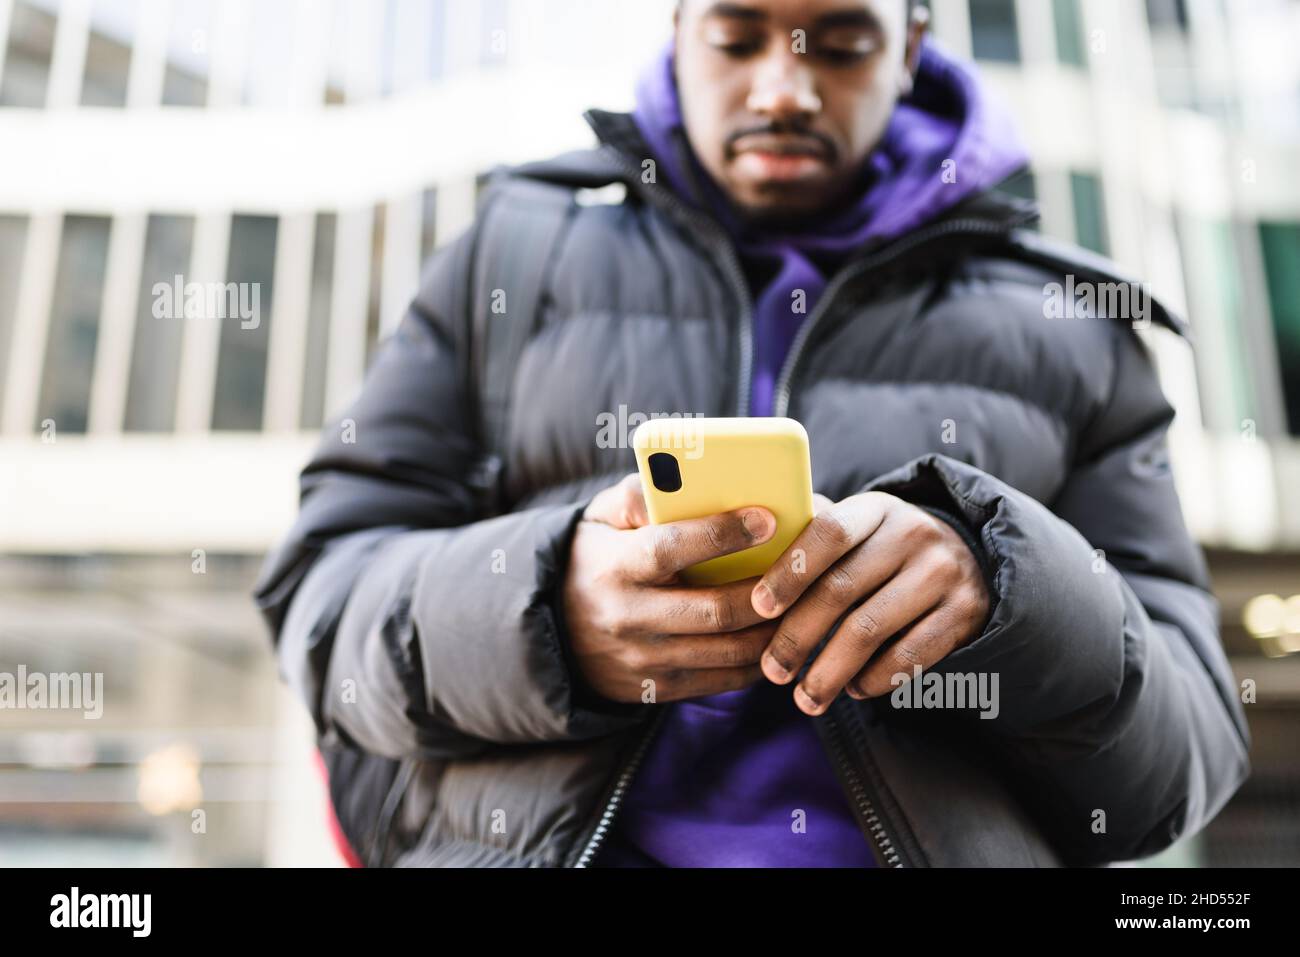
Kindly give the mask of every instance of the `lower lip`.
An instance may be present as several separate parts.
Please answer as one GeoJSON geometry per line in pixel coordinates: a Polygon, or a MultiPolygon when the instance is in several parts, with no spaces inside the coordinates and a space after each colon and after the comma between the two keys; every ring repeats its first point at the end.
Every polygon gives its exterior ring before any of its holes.
{"type": "Polygon", "coordinates": [[[797,181],[817,175],[824,167],[823,161],[818,157],[806,154],[787,154],[757,151],[746,151],[737,155],[735,165],[742,174],[769,181],[797,181]]]}

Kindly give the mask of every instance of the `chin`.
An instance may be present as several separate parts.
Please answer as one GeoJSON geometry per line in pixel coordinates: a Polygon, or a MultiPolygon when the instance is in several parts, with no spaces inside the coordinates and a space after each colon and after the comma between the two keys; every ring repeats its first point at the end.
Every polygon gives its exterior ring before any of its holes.
{"type": "Polygon", "coordinates": [[[773,225],[787,223],[797,225],[828,211],[830,201],[825,191],[810,193],[807,189],[799,190],[781,188],[756,192],[748,191],[740,196],[733,196],[733,202],[743,218],[750,222],[773,225]]]}

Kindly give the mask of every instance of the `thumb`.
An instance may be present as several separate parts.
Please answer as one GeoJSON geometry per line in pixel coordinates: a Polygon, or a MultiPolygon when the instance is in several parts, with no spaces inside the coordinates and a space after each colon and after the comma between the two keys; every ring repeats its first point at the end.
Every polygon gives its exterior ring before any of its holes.
{"type": "Polygon", "coordinates": [[[596,495],[584,513],[584,518],[606,524],[619,529],[628,530],[639,528],[650,524],[639,473],[632,473],[615,485],[605,489],[596,495]]]}

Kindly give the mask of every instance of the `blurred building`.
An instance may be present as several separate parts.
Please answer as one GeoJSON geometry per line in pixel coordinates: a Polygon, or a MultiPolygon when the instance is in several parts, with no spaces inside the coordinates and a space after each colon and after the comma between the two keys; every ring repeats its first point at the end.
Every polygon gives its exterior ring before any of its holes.
{"type": "MultiPolygon", "coordinates": [[[[293,520],[297,470],[324,419],[354,393],[377,341],[396,324],[416,287],[421,261],[470,222],[481,175],[494,164],[534,158],[589,143],[583,108],[630,106],[633,78],[668,32],[672,0],[0,0],[0,554],[0,670],[103,670],[108,704],[98,723],[60,712],[4,713],[0,750],[0,862],[298,863],[331,861],[305,717],[279,686],[248,591],[261,554],[293,520]],[[158,318],[156,283],[258,283],[260,320],[158,318]],[[205,810],[205,831],[194,833],[193,808],[205,810]]],[[[1254,682],[1255,778],[1207,833],[1172,855],[1185,863],[1300,864],[1300,657],[1300,562],[1300,185],[1289,172],[1300,166],[1300,2],[1290,0],[931,0],[937,36],[952,50],[975,58],[1021,119],[1036,165],[1016,187],[1042,204],[1044,230],[1111,255],[1194,325],[1196,352],[1165,333],[1147,333],[1178,416],[1171,443],[1188,521],[1210,554],[1228,647],[1240,679],[1254,682]]]]}

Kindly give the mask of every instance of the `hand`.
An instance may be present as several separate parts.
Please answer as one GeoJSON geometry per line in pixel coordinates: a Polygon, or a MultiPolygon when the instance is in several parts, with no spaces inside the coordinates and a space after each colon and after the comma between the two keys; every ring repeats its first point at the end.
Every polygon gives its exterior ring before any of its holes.
{"type": "Polygon", "coordinates": [[[882,492],[860,494],[833,505],[824,500],[813,520],[754,587],[753,605],[767,619],[779,619],[779,628],[761,662],[766,677],[780,685],[792,680],[820,641],[843,614],[849,612],[794,691],[796,705],[809,716],[823,713],[842,690],[859,699],[887,694],[896,686],[890,679],[901,673],[912,679],[914,664],[928,669],[981,631],[989,609],[989,597],[979,563],[959,534],[945,522],[908,503],[882,492]],[[873,661],[872,657],[895,634],[899,638],[873,661]]]}
{"type": "Polygon", "coordinates": [[[654,680],[654,701],[662,702],[737,690],[762,680],[759,659],[779,625],[757,613],[750,600],[757,578],[721,586],[688,586],[681,583],[677,573],[696,563],[764,543],[775,533],[775,517],[765,508],[746,508],[709,517],[651,526],[637,474],[596,495],[576,529],[563,588],[564,609],[570,643],[580,672],[592,690],[613,702],[642,702],[645,680],[654,680]]]}

